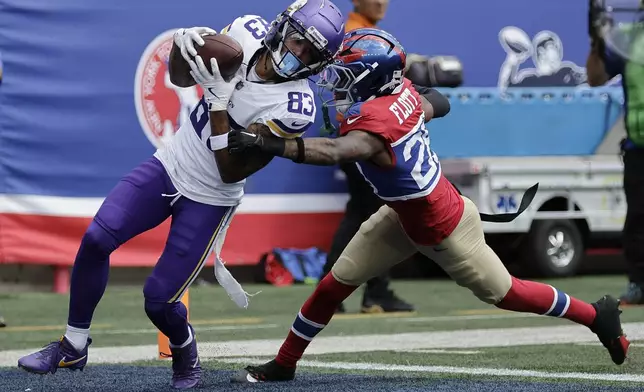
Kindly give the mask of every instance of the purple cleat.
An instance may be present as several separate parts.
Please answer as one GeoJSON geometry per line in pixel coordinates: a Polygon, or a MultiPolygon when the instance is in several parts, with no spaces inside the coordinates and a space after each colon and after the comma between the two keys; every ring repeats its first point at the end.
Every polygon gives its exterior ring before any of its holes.
{"type": "Polygon", "coordinates": [[[170,348],[172,356],[172,367],[173,371],[172,384],[173,388],[178,389],[188,389],[197,386],[201,379],[202,371],[198,354],[195,332],[190,326],[192,332],[193,338],[192,342],[185,347],[181,348],[170,348]]]}
{"type": "Polygon", "coordinates": [[[39,374],[55,373],[60,368],[64,368],[72,370],[83,370],[87,362],[88,348],[92,341],[90,337],[84,349],[80,352],[74,348],[72,344],[63,336],[60,340],[52,342],[39,351],[25,356],[19,359],[18,364],[19,367],[29,372],[39,374]]]}

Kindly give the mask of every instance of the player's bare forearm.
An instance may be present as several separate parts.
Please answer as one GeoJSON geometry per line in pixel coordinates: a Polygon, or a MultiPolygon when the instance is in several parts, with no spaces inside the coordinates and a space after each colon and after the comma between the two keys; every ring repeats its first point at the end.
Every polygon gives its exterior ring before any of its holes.
{"type": "MultiPolygon", "coordinates": [[[[303,139],[304,151],[304,158],[303,163],[322,166],[353,162],[369,159],[374,155],[384,149],[384,144],[381,140],[374,136],[365,132],[359,131],[352,131],[348,135],[334,139],[317,137],[303,139]]],[[[298,146],[296,140],[286,140],[285,143],[283,157],[294,160],[298,159],[298,146]]]]}
{"type": "MultiPolygon", "coordinates": [[[[303,140],[305,148],[304,161],[303,163],[317,165],[334,165],[339,163],[339,155],[335,143],[335,139],[319,138],[308,138],[303,140]]],[[[286,140],[283,157],[294,160],[298,157],[298,148],[296,140],[286,140]]]]}
{"type": "MultiPolygon", "coordinates": [[[[260,151],[248,151],[242,154],[231,154],[226,148],[214,151],[215,157],[221,178],[224,183],[233,183],[241,181],[267,165],[271,161],[273,157],[260,151]]],[[[227,112],[225,111],[210,112],[211,136],[224,135],[228,133],[230,128],[227,112]]],[[[262,124],[251,124],[247,130],[257,133],[271,132],[268,130],[261,129],[262,124]]]]}
{"type": "Polygon", "coordinates": [[[196,84],[190,75],[188,66],[185,60],[182,56],[180,50],[174,42],[169,56],[168,72],[169,70],[170,81],[175,85],[181,87],[190,87],[196,84]]]}

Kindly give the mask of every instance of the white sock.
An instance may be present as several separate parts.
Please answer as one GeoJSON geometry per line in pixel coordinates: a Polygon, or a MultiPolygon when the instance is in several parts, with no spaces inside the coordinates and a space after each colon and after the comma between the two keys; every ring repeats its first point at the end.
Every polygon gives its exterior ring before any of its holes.
{"type": "Polygon", "coordinates": [[[79,352],[83,350],[86,346],[90,331],[89,329],[83,329],[72,327],[67,325],[65,336],[67,339],[79,352]]]}
{"type": "Polygon", "coordinates": [[[188,331],[189,335],[186,341],[180,345],[178,346],[174,345],[170,343],[169,346],[173,348],[183,348],[190,344],[192,342],[193,338],[192,332],[190,328],[188,326],[188,331]]]}

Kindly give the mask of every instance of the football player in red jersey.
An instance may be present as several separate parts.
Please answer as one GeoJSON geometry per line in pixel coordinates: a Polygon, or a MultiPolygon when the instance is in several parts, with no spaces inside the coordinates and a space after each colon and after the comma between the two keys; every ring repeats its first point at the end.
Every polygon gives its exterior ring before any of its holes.
{"type": "Polygon", "coordinates": [[[310,342],[330,321],[338,305],[363,283],[419,251],[440,265],[458,285],[468,288],[481,300],[502,309],[564,318],[590,328],[608,350],[614,363],[623,364],[630,344],[621,328],[619,301],[606,295],[591,305],[547,284],[517,279],[511,276],[499,258],[485,242],[480,213],[473,202],[460,194],[442,174],[440,162],[430,147],[429,134],[424,124],[442,110],[439,92],[429,90],[420,95],[403,75],[406,57],[404,49],[393,36],[380,30],[361,29],[346,33],[341,52],[323,73],[318,84],[333,91],[336,108],[344,115],[339,138],[267,139],[242,131],[229,132],[228,147],[231,152],[254,148],[301,163],[317,165],[333,165],[343,162],[354,162],[376,193],[386,204],[365,222],[346,248],[333,268],[303,305],[275,359],[258,366],[249,366],[231,378],[236,382],[281,381],[294,379],[296,365],[310,342]]]}

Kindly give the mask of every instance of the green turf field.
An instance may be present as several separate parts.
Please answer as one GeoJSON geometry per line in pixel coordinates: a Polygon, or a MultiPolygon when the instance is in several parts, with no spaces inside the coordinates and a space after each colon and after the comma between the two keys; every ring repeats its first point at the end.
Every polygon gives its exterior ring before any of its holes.
{"type": "MultiPolygon", "coordinates": [[[[434,380],[438,377],[461,379],[563,380],[595,385],[644,386],[644,368],[641,361],[644,356],[644,307],[626,307],[622,316],[626,331],[635,341],[628,361],[622,366],[613,365],[604,349],[587,329],[560,319],[502,311],[480,302],[467,291],[446,280],[409,281],[392,283],[399,295],[418,307],[414,314],[365,315],[357,313],[362,291],[355,293],[346,303],[349,313],[337,316],[312,344],[302,367],[303,374],[359,374],[420,377],[434,380]]],[[[202,357],[208,368],[235,370],[250,362],[262,361],[274,355],[301,305],[313,289],[310,285],[279,288],[266,285],[244,285],[249,293],[262,292],[252,298],[248,309],[238,309],[219,286],[197,286],[190,290],[190,318],[196,329],[202,357]]],[[[109,347],[128,346],[120,351],[131,353],[124,362],[147,366],[157,365],[167,367],[168,362],[155,360],[156,331],[144,314],[142,288],[109,288],[96,313],[92,330],[94,342],[90,350],[90,363],[115,362],[109,347]]],[[[67,296],[44,293],[22,293],[0,295],[0,309],[10,325],[0,331],[0,366],[14,366],[14,360],[27,349],[36,348],[60,336],[64,332],[68,302],[67,296]]],[[[583,300],[594,301],[607,292],[616,296],[624,287],[624,278],[596,276],[546,281],[583,300]]]]}

